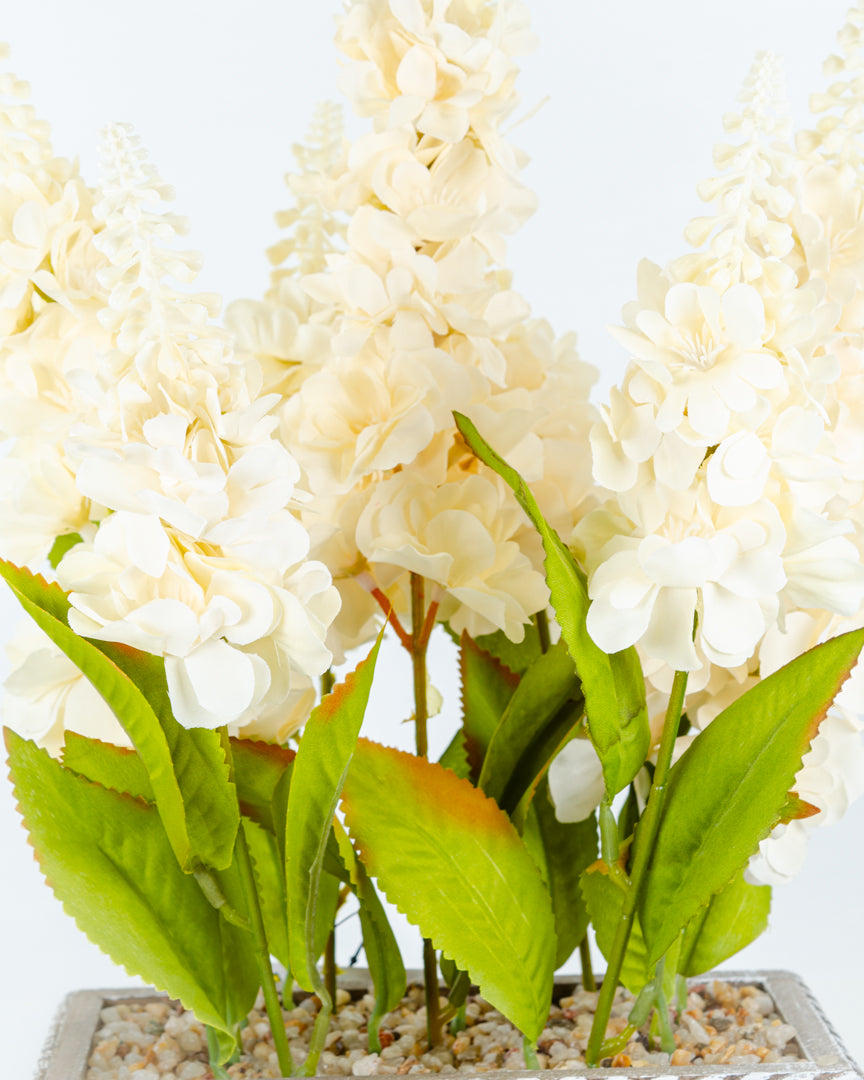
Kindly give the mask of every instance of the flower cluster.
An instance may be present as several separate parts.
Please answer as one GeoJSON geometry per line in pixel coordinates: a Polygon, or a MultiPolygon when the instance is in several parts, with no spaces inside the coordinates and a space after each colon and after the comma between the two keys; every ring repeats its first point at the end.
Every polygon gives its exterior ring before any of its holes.
{"type": "MultiPolygon", "coordinates": [[[[178,292],[164,280],[193,281],[199,257],[164,246],[186,224],[158,207],[171,194],[128,129],[116,125],[105,130],[105,179],[91,212],[98,225],[89,238],[100,296],[91,304],[98,334],[87,373],[76,370],[61,425],[33,416],[26,440],[46,440],[68,474],[68,487],[84,510],[57,535],[76,524],[80,540],[57,562],[57,579],[70,595],[70,626],[85,637],[123,643],[163,657],[173,712],[184,726],[231,725],[281,740],[304,719],[315,696],[312,680],[326,671],[332,657],[323,640],[340,602],[325,566],[307,559],[309,538],[296,513],[297,463],[273,435],[277,422],[269,413],[280,398],[262,393],[257,366],[234,361],[229,337],[209,321],[219,308],[219,298],[178,292]]],[[[6,347],[18,357],[18,369],[35,368],[38,354],[9,334],[6,347]]],[[[39,693],[19,666],[6,689],[26,701],[39,693]]],[[[15,449],[39,462],[20,438],[15,449]]],[[[50,315],[58,302],[41,300],[50,315]]],[[[48,664],[45,685],[56,677],[48,664]]],[[[33,386],[37,406],[44,396],[33,386]]],[[[45,543],[30,560],[45,555],[45,543]]]]}
{"type": "MultiPolygon", "coordinates": [[[[625,326],[615,332],[633,359],[591,434],[595,479],[608,493],[606,501],[579,524],[572,538],[588,570],[589,632],[606,652],[638,645],[650,688],[649,705],[662,714],[675,670],[689,672],[686,714],[699,727],[776,666],[802,651],[795,620],[822,620],[806,647],[816,643],[831,618],[831,634],[861,621],[863,593],[860,438],[854,414],[861,374],[860,302],[858,239],[860,190],[855,184],[842,117],[827,140],[807,139],[809,154],[798,157],[787,140],[778,61],[769,54],[758,57],[740,97],[741,108],[723,121],[734,141],[717,147],[714,161],[722,173],[699,188],[716,212],[691,223],[686,238],[708,248],[672,261],[664,270],[646,262],[639,270],[639,300],[625,309],[625,326]]],[[[753,878],[777,880],[808,829],[837,817],[851,796],[862,755],[857,729],[841,704],[818,736],[795,785],[803,799],[818,789],[820,815],[779,829],[753,864],[753,878]],[[849,761],[848,784],[836,770],[833,793],[815,770],[841,755],[849,761]]],[[[556,799],[563,806],[572,799],[571,780],[558,779],[556,799]]],[[[848,104],[849,88],[832,91],[848,104]]],[[[851,23],[841,39],[853,41],[851,23]]]]}
{"type": "MultiPolygon", "coordinates": [[[[327,252],[324,266],[312,274],[296,259],[293,274],[280,269],[267,303],[270,320],[297,316],[297,286],[305,295],[306,330],[317,335],[319,349],[287,383],[281,437],[296,456],[314,500],[306,516],[317,554],[332,569],[345,601],[338,623],[340,646],[358,644],[373,628],[377,611],[370,589],[404,611],[408,572],[421,575],[438,588],[441,618],[475,635],[498,629],[520,641],[528,618],[548,604],[538,546],[506,485],[478,465],[457,434],[451,413],[464,410],[536,487],[549,517],[568,534],[582,513],[591,487],[585,435],[594,415],[586,397],[595,373],[576,356],[571,337],[556,341],[547,323],[534,319],[502,268],[506,236],[516,230],[534,209],[534,198],[518,177],[522,158],[501,136],[501,123],[516,108],[514,56],[532,46],[523,4],[393,2],[352,2],[339,26],[336,43],[349,56],[343,86],[358,114],[372,118],[373,128],[339,155],[320,158],[317,198],[334,216],[347,220],[344,251],[309,242],[308,214],[283,218],[311,249],[327,252]]],[[[260,357],[253,320],[265,317],[262,306],[248,303],[229,309],[230,327],[260,357]]],[[[314,188],[305,154],[293,190],[305,193],[314,188]]],[[[327,237],[335,234],[332,216],[322,222],[327,237]]],[[[276,256],[298,250],[291,241],[276,256]]]]}

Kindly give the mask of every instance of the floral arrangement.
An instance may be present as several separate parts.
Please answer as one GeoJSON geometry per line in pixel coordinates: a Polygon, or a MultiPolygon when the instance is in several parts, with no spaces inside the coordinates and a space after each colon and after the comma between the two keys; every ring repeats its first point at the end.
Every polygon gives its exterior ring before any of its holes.
{"type": "Polygon", "coordinates": [[[334,918],[350,894],[357,904],[376,1002],[368,1038],[404,995],[405,971],[379,890],[423,935],[429,1045],[459,1022],[471,982],[524,1033],[527,1065],[548,1014],[554,970],[579,948],[585,986],[593,989],[588,926],[607,962],[586,1058],[596,1065],[651,1014],[663,1045],[685,978],[712,969],[767,926],[770,888],[799,872],[810,831],[835,820],[864,789],[861,680],[852,672],[864,639],[864,118],[864,2],[851,9],[812,128],[790,141],[777,58],[757,56],[700,194],[709,207],[685,232],[692,249],[662,269],[646,261],[618,336],[632,360],[604,407],[588,400],[596,372],[513,290],[504,245],[536,206],[519,173],[525,159],[501,133],[516,107],[517,57],[533,46],[526,7],[515,0],[350,0],[337,26],[346,95],[369,129],[349,146],[335,105],[319,106],[298,161],[266,296],[230,303],[219,326],[220,298],[190,291],[200,259],[174,245],[186,223],[164,205],[172,195],[128,126],[108,126],[97,188],[55,152],[18,76],[0,72],[0,427],[11,448],[0,461],[0,572],[30,618],[11,646],[3,709],[15,795],[46,877],[80,927],[120,964],[182,1000],[207,1026],[214,1076],[233,1058],[244,1019],[262,990],[283,1074],[315,1074],[335,996],[334,918]],[[359,737],[383,634],[395,635],[413,661],[415,755],[359,737]],[[425,664],[431,634],[450,634],[459,650],[462,724],[439,761],[428,760],[428,726],[438,706],[425,664]],[[280,1011],[295,982],[323,1002],[307,1057],[294,1062],[280,1011]],[[612,995],[621,982],[637,996],[627,1032],[607,1040],[612,995]],[[363,657],[341,682],[333,668],[363,657]]]}

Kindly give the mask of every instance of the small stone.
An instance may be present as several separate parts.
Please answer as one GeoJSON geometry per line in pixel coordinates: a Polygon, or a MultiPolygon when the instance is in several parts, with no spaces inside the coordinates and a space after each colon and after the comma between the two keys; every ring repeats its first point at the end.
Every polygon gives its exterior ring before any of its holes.
{"type": "Polygon", "coordinates": [[[707,1045],[711,1042],[711,1038],[700,1023],[691,1016],[685,1013],[683,1019],[686,1027],[697,1046],[702,1046],[707,1045]]]}
{"type": "Polygon", "coordinates": [[[765,1039],[769,1046],[779,1049],[785,1047],[787,1043],[796,1037],[796,1033],[795,1028],[790,1025],[781,1023],[782,1024],[772,1025],[765,1029],[765,1039]]]}
{"type": "Polygon", "coordinates": [[[188,1029],[181,1032],[177,1037],[177,1041],[181,1049],[188,1054],[192,1054],[200,1052],[203,1048],[203,1040],[196,1030],[188,1029]]]}
{"type": "Polygon", "coordinates": [[[196,1061],[185,1062],[176,1072],[179,1080],[198,1080],[198,1078],[204,1077],[210,1070],[200,1062],[196,1061]]]}
{"type": "Polygon", "coordinates": [[[337,988],[335,998],[336,1007],[338,1008],[347,1004],[351,1001],[351,994],[343,988],[337,988]]]}
{"type": "Polygon", "coordinates": [[[693,1060],[694,1054],[682,1048],[678,1048],[671,1054],[671,1066],[680,1066],[689,1065],[693,1060]]]}
{"type": "Polygon", "coordinates": [[[630,1067],[632,1064],[631,1058],[625,1053],[623,1052],[616,1054],[612,1061],[612,1067],[630,1067]]]}
{"type": "Polygon", "coordinates": [[[357,1076],[370,1076],[375,1074],[380,1059],[378,1053],[369,1055],[356,1061],[352,1066],[352,1075],[357,1076]]]}

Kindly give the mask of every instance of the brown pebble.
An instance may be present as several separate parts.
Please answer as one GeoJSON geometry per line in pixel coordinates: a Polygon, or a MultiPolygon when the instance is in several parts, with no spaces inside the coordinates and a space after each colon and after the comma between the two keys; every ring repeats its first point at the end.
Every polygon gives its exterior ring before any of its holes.
{"type": "Polygon", "coordinates": [[[389,1046],[395,1041],[395,1037],[392,1032],[385,1030],[381,1030],[379,1033],[379,1040],[382,1048],[389,1046]]]}
{"type": "Polygon", "coordinates": [[[626,1053],[620,1052],[612,1059],[611,1064],[612,1067],[630,1067],[632,1063],[631,1059],[626,1053]]]}
{"type": "Polygon", "coordinates": [[[672,1053],[670,1063],[673,1066],[681,1066],[688,1065],[692,1062],[694,1054],[682,1048],[678,1048],[672,1053]]]}

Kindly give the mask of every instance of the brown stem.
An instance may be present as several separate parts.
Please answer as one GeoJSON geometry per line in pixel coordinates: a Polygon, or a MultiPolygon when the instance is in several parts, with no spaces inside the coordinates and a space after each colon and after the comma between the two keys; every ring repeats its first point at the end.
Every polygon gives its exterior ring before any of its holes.
{"type": "MultiPolygon", "coordinates": [[[[423,576],[411,572],[411,609],[412,623],[411,646],[415,708],[415,739],[417,756],[428,757],[428,716],[426,650],[438,603],[431,604],[428,613],[425,609],[425,582],[423,576]]],[[[430,1050],[442,1041],[437,964],[435,949],[432,940],[423,938],[423,957],[428,1044],[430,1050]]]]}
{"type": "Polygon", "coordinates": [[[324,958],[323,962],[325,986],[332,1002],[336,1002],[337,977],[336,954],[336,937],[334,928],[329,934],[325,948],[324,958]]]}
{"type": "Polygon", "coordinates": [[[384,612],[390,624],[396,633],[403,647],[409,652],[413,652],[413,637],[406,632],[394,610],[392,603],[389,599],[378,587],[371,590],[371,594],[375,599],[384,612]]]}
{"type": "Polygon", "coordinates": [[[428,744],[427,727],[428,721],[426,647],[428,640],[424,641],[423,633],[426,621],[425,602],[425,582],[422,576],[411,572],[411,604],[412,624],[411,647],[415,708],[415,729],[416,755],[423,757],[428,757],[428,744]]]}

